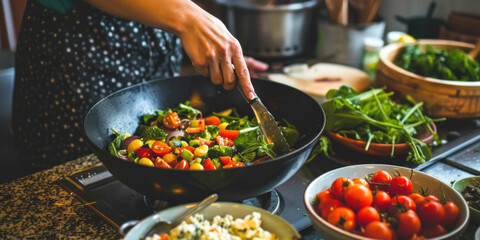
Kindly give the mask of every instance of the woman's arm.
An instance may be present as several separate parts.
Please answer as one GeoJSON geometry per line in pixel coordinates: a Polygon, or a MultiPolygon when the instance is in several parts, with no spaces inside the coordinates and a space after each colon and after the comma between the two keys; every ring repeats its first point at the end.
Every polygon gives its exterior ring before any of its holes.
{"type": "Polygon", "coordinates": [[[180,38],[185,51],[191,60],[192,64],[202,75],[211,77],[211,81],[215,84],[223,84],[224,88],[229,90],[233,88],[235,84],[235,76],[233,72],[232,63],[235,67],[235,70],[240,80],[241,85],[247,97],[251,99],[255,96],[254,90],[250,80],[250,74],[239,43],[231,34],[221,21],[201,8],[190,0],[86,0],[90,4],[103,11],[116,16],[138,22],[146,25],[173,33],[180,38]]]}

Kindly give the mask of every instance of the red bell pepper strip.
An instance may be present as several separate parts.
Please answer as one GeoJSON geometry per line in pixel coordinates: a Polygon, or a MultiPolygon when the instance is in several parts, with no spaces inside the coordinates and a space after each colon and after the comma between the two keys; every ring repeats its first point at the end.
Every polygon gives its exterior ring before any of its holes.
{"type": "Polygon", "coordinates": [[[211,116],[209,117],[208,117],[205,119],[206,123],[206,125],[219,125],[221,122],[220,118],[216,116],[211,116]]]}
{"type": "Polygon", "coordinates": [[[229,156],[219,156],[219,158],[223,165],[226,165],[232,162],[231,157],[229,156]]]}
{"type": "Polygon", "coordinates": [[[240,131],[238,130],[220,130],[218,133],[220,136],[231,139],[232,140],[233,140],[239,135],[240,131]]]}
{"type": "Polygon", "coordinates": [[[205,119],[196,119],[191,121],[196,121],[196,126],[189,126],[185,131],[188,133],[196,133],[200,132],[205,131],[205,119]]]}
{"type": "Polygon", "coordinates": [[[202,166],[203,166],[205,170],[215,170],[216,168],[211,159],[209,158],[207,158],[202,161],[202,166]]]}

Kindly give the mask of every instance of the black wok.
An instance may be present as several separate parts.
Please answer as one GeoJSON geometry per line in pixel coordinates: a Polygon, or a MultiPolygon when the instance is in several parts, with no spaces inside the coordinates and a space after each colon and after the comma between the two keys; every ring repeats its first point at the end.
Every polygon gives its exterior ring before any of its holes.
{"type": "Polygon", "coordinates": [[[140,116],[146,113],[153,113],[155,109],[173,108],[189,99],[192,105],[206,113],[236,107],[240,114],[253,117],[253,112],[237,90],[227,91],[220,86],[213,85],[209,79],[199,76],[185,76],[154,80],[126,88],[107,96],[92,107],[85,117],[84,128],[90,147],[111,173],[123,183],[142,194],[157,199],[182,202],[199,200],[213,193],[218,193],[220,200],[237,201],[260,195],[273,189],[287,180],[296,173],[308,157],[323,131],[325,120],[323,109],[312,97],[294,88],[281,84],[265,80],[251,79],[257,94],[265,105],[278,121],[284,118],[296,126],[303,138],[294,146],[295,150],[287,154],[268,161],[240,168],[224,169],[209,171],[191,171],[148,167],[119,159],[113,156],[108,152],[107,147],[112,139],[112,128],[118,131],[133,133],[139,122],[140,116]]]}

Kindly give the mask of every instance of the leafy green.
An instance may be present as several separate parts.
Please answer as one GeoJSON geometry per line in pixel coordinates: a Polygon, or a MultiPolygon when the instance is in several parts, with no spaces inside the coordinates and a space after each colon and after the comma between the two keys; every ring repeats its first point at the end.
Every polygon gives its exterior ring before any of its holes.
{"type": "Polygon", "coordinates": [[[388,144],[392,144],[392,158],[394,151],[394,144],[399,143],[407,143],[412,148],[406,161],[411,161],[415,164],[420,164],[431,158],[431,154],[430,149],[427,144],[413,137],[422,129],[427,127],[437,140],[438,137],[429,126],[432,120],[421,112],[423,103],[421,102],[414,104],[410,101],[406,101],[402,104],[392,101],[391,97],[393,93],[386,92],[382,89],[376,88],[360,93],[348,86],[341,86],[338,90],[332,89],[326,94],[328,101],[321,104],[326,114],[326,123],[325,130],[335,132],[345,137],[367,142],[365,150],[368,151],[369,147],[372,142],[388,144]]]}
{"type": "Polygon", "coordinates": [[[335,154],[332,148],[330,139],[329,138],[325,136],[321,136],[318,142],[314,147],[310,156],[305,162],[305,164],[309,162],[315,158],[320,154],[321,154],[327,157],[329,156],[333,156],[335,154]]]}
{"type": "Polygon", "coordinates": [[[196,115],[200,113],[201,113],[201,111],[191,106],[189,101],[184,102],[186,103],[180,103],[176,109],[174,111],[180,116],[184,116],[188,118],[192,118],[196,115]]]}
{"type": "Polygon", "coordinates": [[[118,132],[112,128],[111,130],[112,130],[114,136],[114,140],[111,141],[109,147],[108,145],[108,149],[111,154],[115,156],[119,156],[118,155],[117,149],[120,149],[123,141],[126,137],[126,133],[122,132],[118,132]]]}
{"type": "Polygon", "coordinates": [[[409,71],[426,77],[430,77],[438,79],[462,81],[480,81],[480,64],[470,57],[464,52],[458,49],[450,50],[440,49],[436,49],[431,45],[426,45],[424,49],[418,44],[408,44],[405,48],[404,52],[396,62],[397,65],[409,71]]]}
{"type": "Polygon", "coordinates": [[[295,128],[291,128],[282,126],[279,126],[280,129],[287,142],[289,146],[292,146],[298,141],[299,137],[299,132],[295,128]]]}
{"type": "Polygon", "coordinates": [[[267,143],[264,136],[260,132],[259,128],[258,127],[252,128],[248,131],[242,132],[235,138],[234,143],[241,156],[248,154],[255,151],[258,157],[268,156],[271,158],[275,158],[276,154],[273,151],[273,143],[267,143]]]}

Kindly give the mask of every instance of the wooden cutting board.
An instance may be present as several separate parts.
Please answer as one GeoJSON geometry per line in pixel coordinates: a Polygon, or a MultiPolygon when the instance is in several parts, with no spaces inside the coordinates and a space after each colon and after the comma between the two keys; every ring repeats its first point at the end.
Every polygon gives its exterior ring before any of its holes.
{"type": "Polygon", "coordinates": [[[291,65],[284,68],[284,73],[274,73],[267,75],[270,80],[285,84],[296,88],[314,97],[319,97],[321,98],[325,96],[329,89],[336,89],[343,85],[347,85],[360,92],[365,90],[371,85],[371,79],[366,73],[358,69],[351,67],[337,64],[327,63],[318,63],[309,67],[305,64],[301,64],[291,65]]]}

